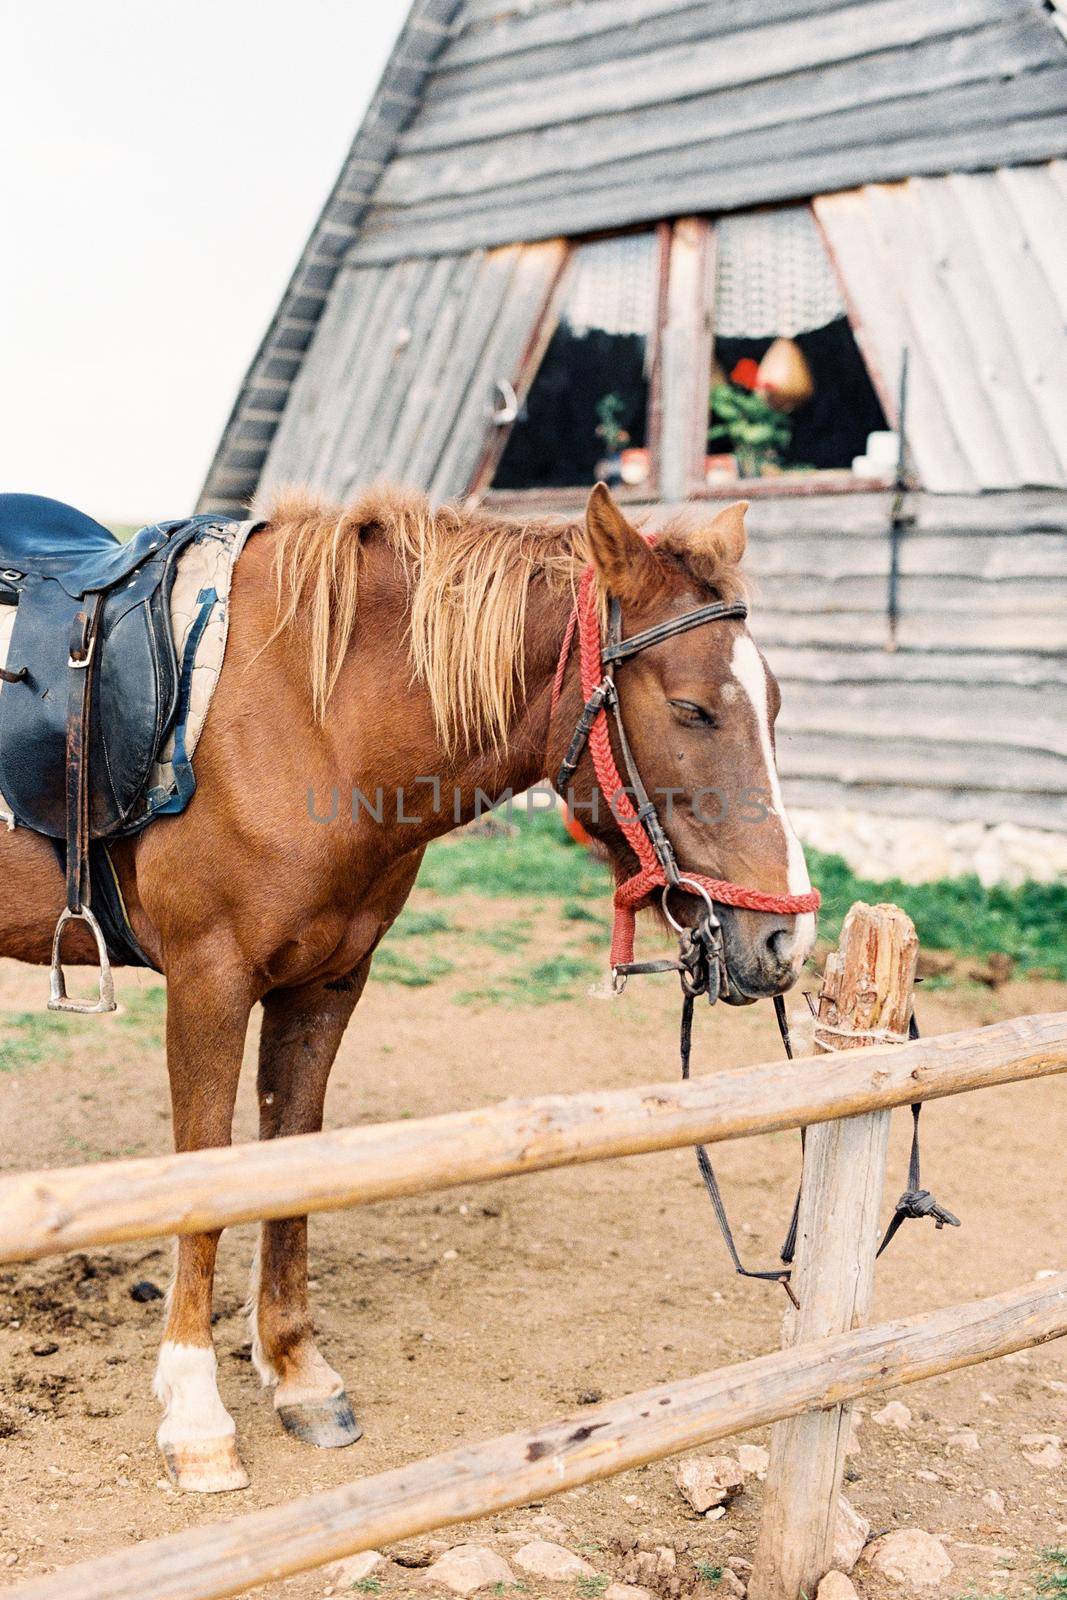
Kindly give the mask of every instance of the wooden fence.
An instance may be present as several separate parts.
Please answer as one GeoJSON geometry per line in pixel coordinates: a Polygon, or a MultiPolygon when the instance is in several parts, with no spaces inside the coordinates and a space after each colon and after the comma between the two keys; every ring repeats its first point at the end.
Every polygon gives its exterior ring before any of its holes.
{"type": "Polygon", "coordinates": [[[767,1485],[765,1526],[751,1592],[755,1600],[800,1593],[789,1564],[817,1564],[839,1487],[842,1406],[853,1398],[1007,1354],[1067,1334],[1067,1272],[991,1298],[873,1327],[861,1327],[864,1277],[884,1158],[884,1127],[890,1107],[1067,1071],[1067,1012],[1026,1018],[912,1043],[882,1045],[729,1071],[691,1083],[513,1101],[477,1111],[170,1157],[9,1176],[0,1182],[0,1261],[30,1259],[79,1247],[345,1206],[565,1165],[820,1124],[808,1141],[797,1275],[803,1312],[789,1348],[717,1371],[628,1396],[537,1429],[527,1429],[262,1511],[134,1547],[4,1591],[20,1600],[212,1600],[395,1540],[498,1512],[751,1428],[777,1421],[767,1485]],[[789,1486],[812,1451],[821,1452],[820,1490],[797,1497],[789,1486]],[[803,1429],[811,1418],[838,1419],[829,1442],[803,1429]],[[827,1212],[837,1213],[829,1236],[814,1242],[827,1212]],[[858,1210],[840,1208],[850,1189],[860,1196],[858,1210]],[[843,1315],[844,1331],[818,1334],[843,1315]]]}

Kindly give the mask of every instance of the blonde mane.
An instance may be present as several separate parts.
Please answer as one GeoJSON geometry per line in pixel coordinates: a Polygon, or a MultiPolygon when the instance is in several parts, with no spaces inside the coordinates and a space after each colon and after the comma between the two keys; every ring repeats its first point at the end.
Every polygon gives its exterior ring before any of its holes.
{"type": "MultiPolygon", "coordinates": [[[[572,589],[588,556],[583,523],[544,517],[517,523],[450,504],[433,510],[423,493],[378,485],[343,507],[304,490],[283,490],[266,512],[275,537],[274,574],[277,587],[277,624],[272,638],[297,624],[305,629],[309,649],[311,694],[315,717],[323,721],[356,625],[364,541],[372,530],[385,536],[403,572],[409,594],[409,648],[413,677],[427,688],[439,737],[450,751],[460,745],[498,750],[504,742],[525,689],[525,632],[530,582],[539,575],[557,590],[572,589]]],[[[658,536],[656,552],[687,567],[698,582],[732,597],[744,589],[739,571],[704,545],[700,560],[687,544],[685,521],[673,523],[658,536]]]]}

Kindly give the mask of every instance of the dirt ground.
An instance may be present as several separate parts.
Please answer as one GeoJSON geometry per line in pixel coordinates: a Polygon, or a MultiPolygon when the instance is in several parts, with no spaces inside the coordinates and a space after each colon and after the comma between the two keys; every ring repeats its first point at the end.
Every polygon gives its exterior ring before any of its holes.
{"type": "MultiPolygon", "coordinates": [[[[216,1330],[222,1397],[234,1415],[252,1487],[240,1495],[201,1500],[176,1494],[164,1480],[152,1437],[158,1418],[149,1390],[160,1330],[160,1304],[131,1298],[135,1283],[167,1284],[170,1244],[119,1247],[0,1270],[0,1585],[135,1541],[231,1516],[637,1389],[745,1358],[778,1346],[781,1292],[731,1275],[689,1150],[549,1173],[317,1218],[311,1223],[314,1296],[324,1355],[345,1374],[366,1437],[349,1451],[314,1452],[283,1434],[251,1368],[243,1307],[253,1229],[233,1229],[221,1243],[216,1330]]],[[[606,943],[602,926],[556,902],[441,900],[417,894],[413,937],[398,942],[359,1007],[334,1073],[327,1115],[332,1126],[431,1114],[515,1095],[642,1083],[675,1075],[676,993],[669,979],[643,980],[619,1003],[593,1001],[585,991],[606,943]]],[[[1067,1545],[1067,1474],[1026,1460],[1031,1434],[1067,1435],[1067,1374],[1062,1347],[1053,1346],[919,1385],[900,1395],[914,1413],[907,1433],[873,1424],[880,1400],[865,1403],[846,1493],[877,1531],[912,1525],[942,1535],[956,1568],[941,1596],[1033,1595],[1041,1549],[1067,1545]],[[977,1449],[947,1443],[961,1429],[975,1430],[977,1449]],[[991,1488],[1004,1497],[1002,1513],[982,1500],[991,1488]]],[[[901,1315],[995,1292],[1063,1266],[1067,1083],[1055,1078],[933,1103],[925,1112],[924,1178],[965,1223],[960,1231],[910,1223],[878,1269],[877,1316],[901,1315]]],[[[126,976],[121,1015],[71,1024],[43,1015],[44,974],[0,962],[0,1164],[11,1170],[170,1149],[161,988],[153,975],[126,976]]],[[[443,1537],[472,1537],[509,1554],[519,1530],[544,1531],[586,1556],[603,1580],[553,1584],[527,1578],[530,1593],[595,1595],[625,1571],[626,1544],[675,1546],[684,1588],[714,1596],[713,1575],[729,1555],[752,1556],[762,1489],[754,1476],[723,1518],[711,1524],[687,1512],[666,1462],[443,1537]]],[[[799,1157],[795,1134],[720,1146],[717,1162],[747,1256],[770,1265],[791,1203],[799,1157]]],[[[931,1035],[1020,1013],[1067,1009],[1067,984],[1012,982],[995,994],[972,984],[920,992],[919,1021],[931,1035]]],[[[779,1053],[770,1006],[699,1016],[694,1070],[758,1061],[779,1053]]],[[[363,1588],[387,1596],[422,1592],[431,1540],[413,1540],[363,1588]]],[[[904,1183],[909,1118],[895,1117],[886,1208],[904,1183]]],[[[254,1037],[241,1089],[236,1137],[254,1136],[254,1037]]],[[[321,1572],[260,1591],[297,1600],[331,1592],[321,1572]]],[[[858,1573],[865,1596],[888,1593],[858,1573]]]]}

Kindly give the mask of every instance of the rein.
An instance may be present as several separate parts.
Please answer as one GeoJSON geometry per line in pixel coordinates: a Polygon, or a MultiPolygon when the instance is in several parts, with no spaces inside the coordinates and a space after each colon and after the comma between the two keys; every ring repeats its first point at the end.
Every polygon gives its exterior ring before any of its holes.
{"type": "MultiPolygon", "coordinates": [[[[583,709],[553,786],[564,799],[588,743],[598,786],[641,866],[630,878],[616,880],[611,950],[612,988],[619,994],[630,975],[677,971],[683,992],[680,1032],[681,1076],[689,1079],[695,1000],[705,994],[710,1004],[729,991],[729,976],[715,903],[790,916],[817,911],[822,899],[818,891],[778,895],[680,869],[655,806],[644,785],[629,746],[614,678],[614,666],[647,648],[708,622],[747,617],[744,601],[710,603],[623,639],[620,602],[610,598],[607,643],[602,643],[594,568],[586,567],[564,637],[551,693],[550,724],[557,711],[576,632],[579,638],[583,709]],[[636,911],[652,903],[657,888],[661,893],[663,911],[679,939],[678,960],[634,961],[636,911]],[[670,889],[695,891],[705,903],[694,927],[683,926],[669,912],[670,889]],[[608,716],[612,717],[629,785],[624,785],[614,758],[608,716]]],[[[790,1283],[800,1208],[799,1189],[777,1269],[752,1271],[742,1264],[714,1169],[705,1145],[696,1145],[698,1168],[735,1270],[740,1276],[780,1283],[794,1306],[800,1307],[790,1283]]],[[[908,1186],[900,1198],[877,1254],[881,1255],[905,1219],[932,1215],[938,1228],[960,1222],[920,1186],[918,1112],[916,1104],[908,1186]]],[[[784,998],[774,995],[775,1015],[787,1058],[793,1056],[784,998]]],[[[912,1016],[911,1037],[919,1036],[912,1016]]]]}

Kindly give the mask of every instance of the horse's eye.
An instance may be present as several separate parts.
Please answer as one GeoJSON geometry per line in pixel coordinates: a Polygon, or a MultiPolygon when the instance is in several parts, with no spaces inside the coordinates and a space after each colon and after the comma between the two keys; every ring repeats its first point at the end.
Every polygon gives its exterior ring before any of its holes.
{"type": "Polygon", "coordinates": [[[669,703],[677,720],[685,725],[712,728],[717,728],[719,724],[716,716],[705,708],[695,703],[685,700],[677,700],[671,699],[669,703]]]}

